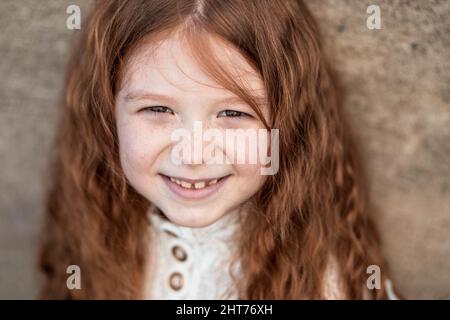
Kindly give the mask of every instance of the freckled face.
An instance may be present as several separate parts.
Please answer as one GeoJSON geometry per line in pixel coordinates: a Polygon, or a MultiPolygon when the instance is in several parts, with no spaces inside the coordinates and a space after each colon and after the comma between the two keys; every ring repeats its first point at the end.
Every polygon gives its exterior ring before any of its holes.
{"type": "MultiPolygon", "coordinates": [[[[130,59],[124,69],[122,86],[116,97],[116,117],[118,132],[121,165],[129,182],[137,191],[163,211],[170,220],[180,225],[194,227],[205,226],[215,222],[223,216],[238,209],[261,188],[266,178],[260,174],[260,164],[215,164],[209,164],[202,162],[195,164],[175,164],[171,152],[175,144],[170,136],[176,129],[184,129],[192,132],[195,123],[201,122],[203,129],[216,129],[225,134],[225,129],[263,129],[263,125],[251,107],[208,77],[188,54],[189,50],[175,34],[155,47],[149,44],[139,49],[130,59]]],[[[264,99],[264,87],[259,77],[238,52],[213,38],[213,49],[223,64],[246,84],[247,90],[257,98],[264,99]]],[[[226,148],[217,147],[214,151],[223,153],[224,158],[230,157],[226,148]]],[[[266,119],[268,115],[265,106],[260,107],[266,119]]]]}

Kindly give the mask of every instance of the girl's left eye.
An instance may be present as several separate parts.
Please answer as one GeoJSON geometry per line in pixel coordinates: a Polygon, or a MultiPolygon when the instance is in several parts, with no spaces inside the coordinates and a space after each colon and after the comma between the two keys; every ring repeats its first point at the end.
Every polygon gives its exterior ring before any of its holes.
{"type": "Polygon", "coordinates": [[[246,117],[250,117],[252,116],[244,112],[233,110],[224,110],[220,112],[219,113],[217,117],[229,117],[233,118],[246,117]]]}
{"type": "Polygon", "coordinates": [[[151,107],[146,107],[139,110],[140,111],[148,112],[161,113],[168,113],[173,115],[174,113],[174,111],[168,107],[162,106],[149,106],[151,107]]]}

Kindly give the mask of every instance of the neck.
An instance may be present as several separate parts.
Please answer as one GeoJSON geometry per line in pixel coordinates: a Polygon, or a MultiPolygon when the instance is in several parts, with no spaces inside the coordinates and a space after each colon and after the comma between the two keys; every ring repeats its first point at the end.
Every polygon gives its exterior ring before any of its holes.
{"type": "Polygon", "coordinates": [[[241,206],[230,211],[216,221],[209,225],[202,227],[187,227],[176,224],[168,219],[161,210],[154,207],[150,208],[148,213],[151,224],[155,227],[156,231],[165,231],[179,237],[185,238],[194,242],[215,241],[213,240],[227,241],[234,237],[239,229],[242,217],[245,211],[241,206]]]}

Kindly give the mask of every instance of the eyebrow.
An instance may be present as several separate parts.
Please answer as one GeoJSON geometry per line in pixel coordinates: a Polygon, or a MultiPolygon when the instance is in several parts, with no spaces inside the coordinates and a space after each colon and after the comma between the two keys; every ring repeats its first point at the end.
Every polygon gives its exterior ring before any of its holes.
{"type": "MultiPolygon", "coordinates": [[[[142,100],[153,100],[164,101],[168,103],[173,105],[177,104],[177,100],[170,96],[163,94],[155,93],[140,91],[131,92],[124,96],[124,100],[127,102],[132,102],[142,100]]],[[[245,102],[238,96],[232,96],[230,97],[220,98],[214,101],[216,103],[230,103],[245,102]]],[[[259,96],[255,96],[257,97],[253,97],[257,103],[264,103],[264,98],[259,96]]]]}
{"type": "Polygon", "coordinates": [[[175,99],[167,95],[148,92],[138,91],[134,92],[131,92],[126,95],[125,94],[124,100],[128,102],[130,102],[142,100],[159,100],[166,101],[172,104],[173,104],[177,101],[175,99]]]}

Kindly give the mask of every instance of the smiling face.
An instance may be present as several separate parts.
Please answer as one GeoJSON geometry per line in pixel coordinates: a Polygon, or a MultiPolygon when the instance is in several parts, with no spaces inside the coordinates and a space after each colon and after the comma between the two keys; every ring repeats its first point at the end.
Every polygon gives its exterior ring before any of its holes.
{"type": "MultiPolygon", "coordinates": [[[[202,160],[198,163],[175,163],[172,151],[176,144],[171,137],[174,131],[182,129],[190,133],[199,122],[204,129],[213,129],[225,135],[225,130],[248,129],[264,129],[263,125],[252,108],[237,97],[207,76],[189,54],[188,48],[176,34],[155,46],[146,44],[134,53],[123,70],[122,85],[116,97],[116,115],[121,165],[130,184],[138,192],[164,212],[168,219],[181,226],[200,227],[213,223],[225,215],[236,211],[253,195],[261,188],[265,180],[265,176],[261,175],[259,161],[255,164],[218,163],[212,164],[202,160]]],[[[213,51],[220,59],[221,65],[231,72],[234,78],[245,84],[246,90],[261,102],[265,100],[263,83],[258,75],[237,51],[212,38],[213,51]]],[[[231,149],[213,144],[214,154],[220,153],[226,158],[230,158],[231,149]]],[[[261,111],[267,120],[268,115],[266,107],[261,104],[261,111]]],[[[198,154],[194,147],[193,157],[198,154]]],[[[202,152],[199,159],[204,160],[202,152]]]]}

